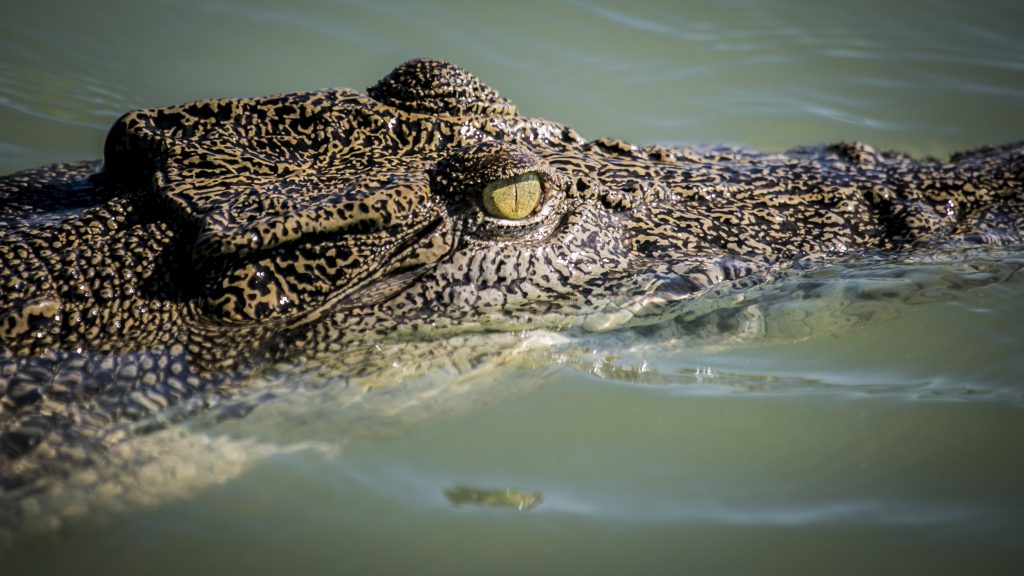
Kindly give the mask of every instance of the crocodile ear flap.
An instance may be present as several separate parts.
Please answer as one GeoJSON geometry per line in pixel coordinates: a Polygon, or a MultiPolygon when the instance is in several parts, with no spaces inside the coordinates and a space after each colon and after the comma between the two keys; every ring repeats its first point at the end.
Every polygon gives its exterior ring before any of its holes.
{"type": "Polygon", "coordinates": [[[401,64],[376,84],[367,89],[367,94],[379,102],[408,112],[454,116],[477,115],[494,115],[512,117],[517,115],[516,107],[509,101],[499,95],[497,91],[459,67],[444,61],[432,59],[414,59],[401,64]]]}

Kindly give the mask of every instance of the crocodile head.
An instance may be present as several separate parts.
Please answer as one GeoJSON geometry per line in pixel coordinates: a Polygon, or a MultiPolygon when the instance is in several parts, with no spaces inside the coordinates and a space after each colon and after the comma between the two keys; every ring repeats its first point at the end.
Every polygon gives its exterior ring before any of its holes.
{"type": "MultiPolygon", "coordinates": [[[[189,315],[237,330],[260,323],[282,331],[324,323],[336,332],[316,336],[332,343],[369,332],[483,328],[508,329],[542,325],[602,327],[620,323],[648,301],[688,296],[754,265],[732,266],[718,240],[699,233],[703,200],[714,193],[691,177],[692,162],[710,161],[710,157],[682,162],[670,149],[633,147],[609,140],[587,143],[574,130],[552,122],[518,116],[515,106],[460,68],[437,60],[414,60],[399,67],[365,93],[341,89],[246,100],[214,100],[128,114],[109,132],[103,176],[107,181],[131,182],[136,204],[172,222],[189,260],[177,279],[189,303],[189,315]]],[[[759,253],[756,261],[770,260],[770,254],[759,253]]]]}
{"type": "Polygon", "coordinates": [[[287,340],[281,347],[330,348],[366,333],[571,327],[599,330],[662,318],[672,303],[689,300],[716,286],[760,282],[762,273],[797,259],[822,258],[868,249],[894,250],[962,235],[988,239],[1019,235],[1019,213],[993,224],[978,214],[997,197],[1020,198],[1020,148],[966,155],[955,164],[922,163],[857,144],[795,150],[779,156],[726,148],[680,149],[635,146],[609,139],[587,141],[563,124],[521,116],[508,100],[460,68],[434,59],[406,62],[364,93],[342,89],[242,100],[214,100],[127,114],[108,136],[104,172],[107,178],[138,181],[138,203],[172,221],[190,248],[181,286],[194,316],[224,326],[272,325],[266,340],[287,340]]]}
{"type": "Polygon", "coordinates": [[[401,66],[363,94],[348,90],[330,90],[251,100],[205,101],[172,108],[133,112],[120,120],[107,139],[105,173],[114,178],[133,172],[144,177],[140,202],[166,213],[192,245],[190,279],[202,283],[194,299],[201,314],[217,322],[246,323],[343,312],[350,317],[372,312],[371,326],[480,321],[494,311],[502,316],[603,310],[608,302],[649,293],[680,265],[692,265],[700,247],[681,235],[649,210],[696,190],[680,178],[659,178],[659,170],[676,170],[676,159],[668,150],[641,150],[609,141],[588,144],[572,130],[556,123],[521,117],[508,101],[455,65],[416,59],[401,66]]]}

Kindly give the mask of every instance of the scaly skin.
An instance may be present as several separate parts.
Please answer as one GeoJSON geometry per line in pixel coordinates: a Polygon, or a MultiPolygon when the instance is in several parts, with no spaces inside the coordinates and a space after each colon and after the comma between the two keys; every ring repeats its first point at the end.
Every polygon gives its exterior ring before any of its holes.
{"type": "Polygon", "coordinates": [[[116,443],[154,413],[185,416],[243,392],[258,378],[315,372],[344,379],[366,376],[395,360],[373,348],[384,341],[412,354],[399,358],[407,364],[425,363],[431,347],[412,344],[441,336],[534,328],[593,331],[665,321],[708,290],[740,290],[766,281],[787,267],[863,254],[923,252],[945,245],[1020,245],[1024,231],[1024,148],[1019,144],[958,154],[947,162],[921,161],[855,143],[805,148],[769,155],[729,148],[639,147],[608,139],[588,141],[563,124],[520,116],[512,104],[460,68],[439,61],[415,60],[402,65],[364,94],[343,88],[254,99],[213,100],[129,113],[112,126],[102,163],[57,164],[0,178],[0,484],[12,495],[37,481],[89,463],[96,451],[116,443]],[[492,182],[531,173],[542,183],[540,202],[525,218],[513,220],[488,213],[480,194],[492,182]]]}

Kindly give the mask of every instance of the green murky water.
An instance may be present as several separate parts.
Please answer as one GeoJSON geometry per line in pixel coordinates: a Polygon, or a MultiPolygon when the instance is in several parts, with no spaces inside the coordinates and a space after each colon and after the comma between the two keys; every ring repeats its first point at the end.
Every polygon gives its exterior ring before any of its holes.
{"type": "MultiPolygon", "coordinates": [[[[1024,559],[1024,275],[1016,272],[1021,254],[982,254],[961,265],[870,266],[826,272],[823,284],[851,288],[872,298],[778,299],[776,306],[751,308],[736,331],[713,335],[615,336],[536,349],[517,362],[446,381],[444,374],[359,403],[329,390],[257,411],[245,420],[193,427],[153,437],[151,450],[176,465],[140,479],[152,492],[135,496],[129,511],[82,516],[2,551],[4,574],[358,573],[1017,574],[1024,559]]],[[[589,137],[610,136],[646,143],[738,143],[769,150],[850,138],[926,156],[1024,138],[1024,7],[1008,2],[859,2],[840,7],[818,2],[486,2],[35,1],[5,7],[0,26],[0,173],[54,161],[99,158],[105,130],[121,112],[206,97],[259,95],[334,85],[366,87],[404,59],[425,54],[455,61],[494,86],[528,114],[565,122],[589,137]]]]}

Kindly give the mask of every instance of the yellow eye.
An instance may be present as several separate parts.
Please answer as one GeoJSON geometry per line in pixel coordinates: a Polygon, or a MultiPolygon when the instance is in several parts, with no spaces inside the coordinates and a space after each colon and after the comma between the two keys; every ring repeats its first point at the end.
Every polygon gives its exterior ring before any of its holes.
{"type": "Polygon", "coordinates": [[[483,205],[487,213],[493,217],[511,220],[519,220],[531,215],[540,203],[542,194],[542,186],[537,173],[528,173],[492,182],[485,187],[482,194],[483,205]]]}

